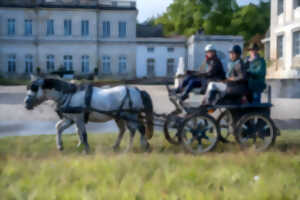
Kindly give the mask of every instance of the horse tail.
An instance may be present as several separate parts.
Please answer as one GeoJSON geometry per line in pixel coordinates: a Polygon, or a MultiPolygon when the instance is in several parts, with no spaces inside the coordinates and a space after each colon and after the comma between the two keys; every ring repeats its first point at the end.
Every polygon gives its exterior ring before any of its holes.
{"type": "Polygon", "coordinates": [[[152,138],[153,134],[153,125],[154,127],[153,120],[153,105],[152,100],[149,94],[145,91],[140,91],[141,93],[141,97],[143,102],[144,108],[145,117],[146,121],[145,125],[146,129],[146,136],[148,140],[152,138]]]}

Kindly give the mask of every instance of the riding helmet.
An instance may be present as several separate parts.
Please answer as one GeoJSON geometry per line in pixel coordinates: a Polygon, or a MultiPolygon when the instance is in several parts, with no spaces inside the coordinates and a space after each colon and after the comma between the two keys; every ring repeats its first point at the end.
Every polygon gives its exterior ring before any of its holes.
{"type": "Polygon", "coordinates": [[[232,46],[229,50],[229,52],[233,52],[240,55],[242,54],[242,50],[240,46],[239,45],[236,45],[232,46]]]}

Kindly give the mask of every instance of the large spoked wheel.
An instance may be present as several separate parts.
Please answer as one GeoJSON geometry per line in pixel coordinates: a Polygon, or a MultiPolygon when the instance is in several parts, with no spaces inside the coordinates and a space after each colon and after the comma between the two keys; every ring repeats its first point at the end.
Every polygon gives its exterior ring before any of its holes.
{"type": "Polygon", "coordinates": [[[236,130],[236,140],[238,141],[242,148],[251,148],[249,147],[255,148],[256,151],[261,152],[266,150],[274,144],[276,139],[277,133],[277,129],[272,120],[267,116],[263,114],[257,113],[251,113],[243,116],[238,123],[236,130]]]}
{"type": "Polygon", "coordinates": [[[191,115],[186,118],[182,125],[179,136],[184,148],[189,152],[195,154],[202,154],[211,151],[216,147],[220,134],[218,126],[214,119],[210,116],[206,114],[197,113],[191,115]]]}
{"type": "Polygon", "coordinates": [[[171,144],[175,145],[179,145],[181,142],[180,143],[180,138],[178,132],[179,134],[180,125],[182,121],[182,119],[178,116],[174,114],[169,114],[171,115],[168,115],[164,124],[164,135],[167,141],[171,144]]]}
{"type": "Polygon", "coordinates": [[[222,112],[218,118],[217,121],[217,123],[220,129],[220,141],[225,142],[234,142],[233,138],[232,137],[234,133],[234,130],[233,117],[230,111],[226,110],[227,111],[222,112]]]}

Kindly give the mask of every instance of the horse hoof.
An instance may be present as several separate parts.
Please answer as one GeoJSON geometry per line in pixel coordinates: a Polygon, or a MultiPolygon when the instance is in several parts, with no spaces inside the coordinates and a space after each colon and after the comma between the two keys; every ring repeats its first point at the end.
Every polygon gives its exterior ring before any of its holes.
{"type": "Polygon", "coordinates": [[[60,147],[57,147],[59,151],[63,151],[64,150],[63,146],[58,146],[60,147]]]}
{"type": "Polygon", "coordinates": [[[118,152],[120,149],[120,147],[118,146],[113,146],[113,148],[114,152],[118,152]]]}
{"type": "Polygon", "coordinates": [[[85,154],[89,154],[90,152],[90,148],[89,147],[85,147],[85,151],[84,149],[85,154]]]}
{"type": "Polygon", "coordinates": [[[149,143],[146,148],[146,152],[149,153],[153,152],[152,151],[152,149],[149,143]]]}

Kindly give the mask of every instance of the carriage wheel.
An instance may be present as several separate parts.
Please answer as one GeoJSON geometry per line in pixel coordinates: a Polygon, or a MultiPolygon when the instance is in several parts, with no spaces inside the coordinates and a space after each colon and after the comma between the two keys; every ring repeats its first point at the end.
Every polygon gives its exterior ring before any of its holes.
{"type": "Polygon", "coordinates": [[[254,147],[256,151],[260,152],[266,150],[274,144],[276,139],[277,133],[277,129],[272,120],[267,116],[263,114],[259,113],[251,113],[243,116],[238,123],[236,130],[236,140],[238,141],[242,148],[245,148],[254,147]]]}
{"type": "Polygon", "coordinates": [[[164,124],[164,133],[165,137],[169,143],[175,145],[179,145],[180,143],[180,139],[178,133],[180,128],[179,123],[180,125],[182,120],[178,117],[178,116],[174,114],[169,114],[171,115],[168,115],[164,124]]]}
{"type": "Polygon", "coordinates": [[[196,154],[201,154],[213,150],[216,146],[220,135],[218,126],[214,119],[210,116],[206,114],[197,113],[187,117],[181,126],[180,135],[181,142],[186,150],[191,153],[196,154]]]}
{"type": "Polygon", "coordinates": [[[218,125],[220,129],[220,141],[227,142],[229,141],[232,142],[234,141],[229,137],[234,133],[233,121],[233,117],[230,111],[226,110],[227,111],[222,112],[220,116],[218,117],[217,122],[218,125]]]}

